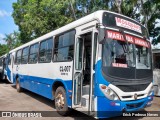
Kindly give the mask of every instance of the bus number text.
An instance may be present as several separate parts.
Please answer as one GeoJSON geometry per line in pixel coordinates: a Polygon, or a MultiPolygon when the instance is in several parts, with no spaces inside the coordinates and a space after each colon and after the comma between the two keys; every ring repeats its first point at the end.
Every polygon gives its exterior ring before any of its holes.
{"type": "Polygon", "coordinates": [[[60,66],[60,69],[61,75],[68,75],[68,72],[70,72],[71,66],[60,66]]]}

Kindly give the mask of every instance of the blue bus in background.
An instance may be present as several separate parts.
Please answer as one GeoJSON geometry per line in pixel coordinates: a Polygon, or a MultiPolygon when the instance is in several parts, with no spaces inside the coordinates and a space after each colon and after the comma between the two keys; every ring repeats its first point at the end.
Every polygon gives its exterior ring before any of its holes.
{"type": "Polygon", "coordinates": [[[108,118],[123,114],[121,112],[131,112],[139,110],[151,105],[151,101],[153,100],[153,83],[152,85],[153,78],[151,52],[151,47],[147,30],[144,26],[132,19],[123,15],[108,11],[102,10],[95,12],[69,24],[40,37],[32,41],[10,51],[7,56],[7,74],[9,81],[16,85],[17,90],[19,93],[22,89],[26,89],[40,95],[55,101],[55,105],[58,113],[65,116],[69,111],[70,108],[83,112],[96,118],[108,118]]]}
{"type": "Polygon", "coordinates": [[[7,56],[6,58],[7,54],[6,54],[0,57],[0,80],[7,80],[7,72],[6,67],[7,69],[7,58],[6,60],[7,56]]]}

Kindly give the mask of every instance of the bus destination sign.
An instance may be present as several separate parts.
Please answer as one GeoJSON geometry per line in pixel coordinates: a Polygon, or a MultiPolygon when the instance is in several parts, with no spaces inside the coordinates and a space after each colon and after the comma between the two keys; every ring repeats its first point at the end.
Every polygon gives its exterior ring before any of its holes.
{"type": "MultiPolygon", "coordinates": [[[[126,34],[125,33],[126,40],[130,43],[138,45],[143,46],[147,48],[150,48],[150,46],[148,42],[140,38],[126,34]]],[[[122,34],[119,32],[108,30],[107,31],[107,38],[110,38],[116,40],[125,41],[122,34]]]]}
{"type": "Polygon", "coordinates": [[[129,29],[137,32],[142,33],[141,26],[127,20],[117,17],[115,17],[116,23],[117,26],[129,29]]]}

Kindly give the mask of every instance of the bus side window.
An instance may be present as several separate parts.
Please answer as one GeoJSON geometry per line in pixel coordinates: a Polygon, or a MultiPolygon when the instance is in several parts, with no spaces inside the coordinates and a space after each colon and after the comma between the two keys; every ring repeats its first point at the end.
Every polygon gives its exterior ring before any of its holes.
{"type": "Polygon", "coordinates": [[[54,61],[58,62],[65,61],[69,61],[73,60],[74,52],[74,43],[75,35],[75,31],[72,31],[68,32],[56,37],[55,40],[54,56],[54,61]]]}
{"type": "Polygon", "coordinates": [[[22,50],[18,50],[16,54],[16,57],[15,64],[20,64],[21,62],[21,54],[22,50]]]}
{"type": "Polygon", "coordinates": [[[8,61],[8,65],[11,65],[11,54],[9,54],[8,61]]]}
{"type": "Polygon", "coordinates": [[[23,64],[27,64],[28,58],[29,47],[25,47],[27,48],[23,48],[22,53],[22,58],[21,63],[23,64]]]}
{"type": "Polygon", "coordinates": [[[29,64],[33,64],[37,63],[38,59],[38,55],[39,43],[37,43],[35,44],[30,46],[29,55],[28,62],[29,64]]]}
{"type": "Polygon", "coordinates": [[[43,41],[40,43],[39,56],[39,62],[42,63],[47,63],[51,62],[52,54],[53,49],[52,51],[53,45],[53,40],[51,37],[50,39],[43,41]]]}

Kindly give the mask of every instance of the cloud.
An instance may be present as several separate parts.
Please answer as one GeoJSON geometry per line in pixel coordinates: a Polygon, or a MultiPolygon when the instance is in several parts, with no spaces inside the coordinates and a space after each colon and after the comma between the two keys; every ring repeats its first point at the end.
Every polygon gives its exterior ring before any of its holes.
{"type": "Polygon", "coordinates": [[[0,39],[2,39],[6,36],[5,35],[0,33],[0,39]]]}
{"type": "Polygon", "coordinates": [[[11,16],[11,12],[8,12],[4,10],[0,10],[0,17],[11,16]]]}
{"type": "Polygon", "coordinates": [[[0,33],[0,44],[6,44],[6,42],[2,39],[5,38],[5,35],[0,33]]]}

